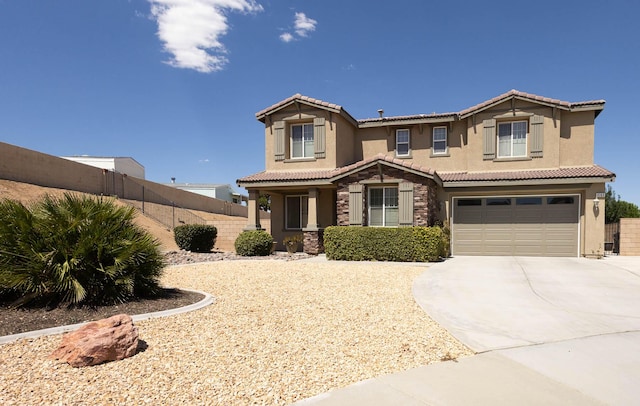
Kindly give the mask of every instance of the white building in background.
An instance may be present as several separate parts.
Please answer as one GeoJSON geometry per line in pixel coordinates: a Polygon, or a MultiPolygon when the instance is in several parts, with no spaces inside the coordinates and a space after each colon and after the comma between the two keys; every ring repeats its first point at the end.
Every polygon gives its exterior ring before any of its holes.
{"type": "Polygon", "coordinates": [[[144,167],[134,159],[130,157],[98,157],[83,155],[81,156],[64,156],[60,158],[66,159],[87,165],[115,172],[142,179],[145,179],[145,171],[144,167]]]}
{"type": "Polygon", "coordinates": [[[247,203],[248,199],[248,196],[242,195],[234,190],[229,184],[208,184],[186,183],[177,183],[173,182],[164,184],[168,186],[213,198],[239,204],[247,203]]]}

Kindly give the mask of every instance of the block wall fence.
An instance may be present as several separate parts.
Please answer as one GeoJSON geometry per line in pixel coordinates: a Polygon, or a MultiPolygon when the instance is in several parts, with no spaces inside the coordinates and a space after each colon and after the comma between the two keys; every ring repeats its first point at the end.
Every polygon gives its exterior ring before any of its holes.
{"type": "MultiPolygon", "coordinates": [[[[221,249],[226,249],[229,245],[229,241],[234,241],[237,236],[247,224],[248,208],[241,205],[200,195],[124,174],[102,169],[5,143],[0,142],[0,178],[14,181],[99,195],[116,196],[121,199],[156,203],[162,205],[173,204],[186,209],[197,210],[229,216],[229,220],[213,222],[218,229],[218,243],[221,249]]],[[[269,229],[269,214],[260,212],[264,228],[269,229]]],[[[234,249],[232,242],[230,249],[234,249]]]]}
{"type": "Polygon", "coordinates": [[[640,218],[620,218],[620,238],[619,245],[620,255],[627,256],[640,256],[640,218]]]}

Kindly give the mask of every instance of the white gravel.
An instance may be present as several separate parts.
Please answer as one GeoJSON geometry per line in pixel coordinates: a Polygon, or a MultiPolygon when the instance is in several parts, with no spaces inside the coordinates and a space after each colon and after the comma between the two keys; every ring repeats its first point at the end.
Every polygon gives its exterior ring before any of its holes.
{"type": "Polygon", "coordinates": [[[138,322],[140,338],[148,344],[147,350],[125,360],[79,369],[46,358],[62,340],[60,335],[20,341],[0,346],[0,405],[51,404],[77,405],[118,404],[286,404],[359,381],[447,359],[468,356],[472,353],[426,315],[413,300],[411,289],[414,278],[429,268],[404,264],[327,262],[323,263],[271,261],[225,261],[169,267],[163,279],[165,285],[207,291],[216,297],[215,303],[201,310],[169,317],[138,322]]]}

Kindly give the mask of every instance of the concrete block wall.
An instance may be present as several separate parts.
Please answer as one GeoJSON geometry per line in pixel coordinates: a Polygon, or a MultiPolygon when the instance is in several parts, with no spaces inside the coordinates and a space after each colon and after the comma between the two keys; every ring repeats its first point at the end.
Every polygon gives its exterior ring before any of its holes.
{"type": "Polygon", "coordinates": [[[620,218],[620,255],[629,256],[640,256],[640,218],[620,218]]]}
{"type": "MultiPolygon", "coordinates": [[[[221,249],[234,251],[233,242],[247,224],[247,207],[218,199],[211,198],[142,179],[132,177],[9,144],[0,142],[0,178],[14,181],[99,195],[115,195],[164,224],[170,226],[185,223],[201,222],[190,211],[171,207],[171,202],[186,209],[197,210],[224,215],[228,220],[211,222],[218,228],[218,240],[216,247],[221,249]]],[[[270,213],[260,212],[262,226],[270,232],[270,213]]]]}
{"type": "MultiPolygon", "coordinates": [[[[234,243],[239,234],[242,233],[247,225],[247,220],[244,218],[238,218],[228,217],[227,219],[219,220],[221,219],[209,221],[207,223],[216,227],[217,229],[217,237],[215,247],[220,250],[234,252],[235,250],[234,243]]],[[[266,219],[261,219],[261,227],[270,233],[270,220],[266,219]]]]}

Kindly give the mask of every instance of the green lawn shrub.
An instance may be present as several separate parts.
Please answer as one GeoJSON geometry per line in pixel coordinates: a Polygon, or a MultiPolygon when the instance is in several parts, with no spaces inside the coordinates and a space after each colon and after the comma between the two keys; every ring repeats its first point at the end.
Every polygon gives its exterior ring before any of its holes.
{"type": "Polygon", "coordinates": [[[445,239],[441,227],[410,227],[388,228],[331,226],[324,229],[324,245],[327,258],[331,260],[376,261],[413,262],[437,261],[445,255],[445,239]]]}
{"type": "Polygon", "coordinates": [[[263,230],[252,230],[243,232],[238,236],[234,244],[235,248],[237,254],[243,256],[266,256],[270,255],[273,244],[273,238],[270,234],[263,230]]]}
{"type": "Polygon", "coordinates": [[[148,233],[134,224],[135,209],[128,207],[118,207],[111,199],[106,199],[66,194],[61,199],[48,196],[28,207],[16,201],[8,200],[0,201],[0,297],[16,299],[15,306],[29,304],[55,306],[62,304],[95,305],[119,303],[138,297],[152,296],[160,291],[159,281],[164,265],[158,242],[148,233]]]}
{"type": "Polygon", "coordinates": [[[189,224],[174,227],[174,239],[179,248],[187,251],[203,253],[204,252],[210,252],[214,246],[217,236],[217,228],[211,225],[189,224]]]}

